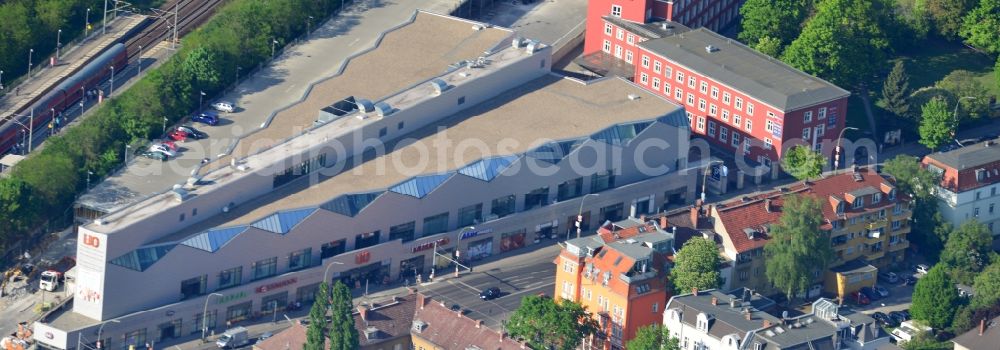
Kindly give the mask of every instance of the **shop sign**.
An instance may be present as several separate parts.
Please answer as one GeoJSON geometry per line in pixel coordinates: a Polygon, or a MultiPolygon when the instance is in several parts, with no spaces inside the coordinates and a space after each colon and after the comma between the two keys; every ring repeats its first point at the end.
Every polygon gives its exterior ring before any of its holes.
{"type": "Polygon", "coordinates": [[[460,239],[464,239],[471,238],[477,236],[481,234],[488,234],[493,232],[493,229],[483,229],[485,230],[468,231],[464,233],[463,234],[460,239]]]}
{"type": "Polygon", "coordinates": [[[94,248],[99,248],[100,246],[100,238],[89,234],[84,234],[83,237],[83,244],[87,246],[90,246],[94,248]]]}
{"type": "Polygon", "coordinates": [[[363,252],[358,252],[355,257],[355,260],[356,264],[364,264],[370,261],[371,257],[371,255],[369,251],[361,251],[363,252]]]}
{"type": "Polygon", "coordinates": [[[234,294],[226,295],[218,299],[217,304],[222,305],[220,304],[225,304],[230,302],[244,298],[248,295],[247,294],[244,290],[243,292],[236,293],[234,294]]]}
{"type": "Polygon", "coordinates": [[[288,279],[260,286],[255,289],[256,293],[265,293],[271,290],[276,289],[297,283],[297,278],[290,278],[288,279]]]}
{"type": "Polygon", "coordinates": [[[451,240],[448,238],[441,238],[440,240],[427,242],[413,246],[412,249],[412,253],[420,252],[434,247],[435,243],[439,246],[447,245],[451,240]]]}

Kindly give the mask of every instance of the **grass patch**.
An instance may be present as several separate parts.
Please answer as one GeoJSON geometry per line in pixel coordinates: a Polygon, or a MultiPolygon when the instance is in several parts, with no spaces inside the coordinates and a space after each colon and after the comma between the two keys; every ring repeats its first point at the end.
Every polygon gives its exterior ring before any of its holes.
{"type": "MultiPolygon", "coordinates": [[[[954,70],[967,70],[981,76],[985,85],[990,78],[995,61],[989,56],[970,49],[959,43],[947,41],[937,38],[930,38],[912,51],[900,52],[899,59],[904,61],[909,76],[910,88],[914,90],[933,85],[954,70]]],[[[996,82],[988,84],[996,95],[1000,89],[996,88],[996,82]]]]}

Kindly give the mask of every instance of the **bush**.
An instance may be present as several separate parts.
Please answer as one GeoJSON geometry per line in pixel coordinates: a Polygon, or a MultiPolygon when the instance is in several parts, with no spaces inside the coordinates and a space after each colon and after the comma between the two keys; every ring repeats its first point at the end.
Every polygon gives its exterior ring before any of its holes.
{"type": "MultiPolygon", "coordinates": [[[[341,0],[233,0],[218,10],[216,15],[202,27],[185,37],[181,50],[158,68],[151,70],[131,88],[113,99],[108,100],[79,125],[49,139],[45,148],[21,162],[9,178],[0,180],[0,218],[12,217],[11,230],[0,230],[0,242],[8,242],[22,237],[27,230],[45,221],[45,213],[63,213],[70,207],[77,191],[85,190],[87,171],[93,171],[95,180],[119,167],[119,155],[124,145],[150,138],[161,131],[162,117],[173,123],[178,121],[197,107],[199,90],[212,97],[235,82],[238,67],[249,69],[270,59],[272,38],[283,46],[306,31],[310,14],[320,19],[341,9],[341,0]],[[10,208],[32,208],[34,215],[13,215],[10,208]],[[10,201],[25,197],[31,198],[20,206],[13,206],[10,201]]],[[[7,35],[3,15],[19,2],[0,6],[0,36],[7,35]]],[[[3,46],[6,40],[1,40],[0,52],[7,52],[3,46]]]]}

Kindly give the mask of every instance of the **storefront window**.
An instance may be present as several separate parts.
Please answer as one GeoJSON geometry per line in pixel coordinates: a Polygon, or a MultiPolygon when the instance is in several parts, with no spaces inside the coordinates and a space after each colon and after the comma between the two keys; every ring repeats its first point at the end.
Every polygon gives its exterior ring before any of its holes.
{"type": "Polygon", "coordinates": [[[207,312],[207,317],[200,313],[196,314],[193,318],[193,325],[190,334],[202,333],[202,321],[208,326],[205,330],[206,334],[209,330],[216,329],[217,319],[217,313],[216,309],[211,311],[207,312]]]}
{"type": "Polygon", "coordinates": [[[615,222],[619,221],[623,219],[623,215],[624,209],[623,203],[620,203],[602,208],[600,209],[602,218],[601,222],[608,221],[615,222]]]}
{"type": "Polygon", "coordinates": [[[261,302],[261,313],[266,314],[278,311],[281,311],[285,309],[288,303],[288,291],[278,293],[264,297],[261,302]]]}
{"type": "Polygon", "coordinates": [[[401,239],[405,243],[414,240],[415,236],[415,223],[416,222],[412,221],[407,223],[390,227],[389,236],[390,241],[401,239]]]}
{"type": "Polygon", "coordinates": [[[242,266],[221,271],[219,275],[219,285],[218,289],[222,289],[231,287],[239,285],[242,283],[242,266]]]}
{"type": "Polygon", "coordinates": [[[311,248],[307,248],[302,250],[290,253],[289,258],[289,270],[293,271],[307,267],[311,264],[311,248]]]}
{"type": "Polygon", "coordinates": [[[501,252],[505,252],[523,247],[525,246],[526,230],[522,229],[517,231],[502,233],[501,236],[501,246],[500,248],[501,252]]]}
{"type": "Polygon", "coordinates": [[[130,345],[139,348],[144,348],[147,341],[147,331],[145,327],[141,329],[129,332],[123,335],[122,340],[122,349],[128,349],[130,345]]]}
{"type": "Polygon", "coordinates": [[[158,343],[163,341],[166,339],[170,339],[180,337],[182,334],[182,326],[183,324],[182,319],[177,319],[170,322],[160,324],[157,328],[158,328],[158,333],[156,336],[155,341],[158,343]]]}
{"type": "Polygon", "coordinates": [[[610,170],[604,172],[592,175],[591,180],[591,193],[599,192],[615,187],[615,179],[614,170],[610,170]]]}
{"type": "Polygon", "coordinates": [[[448,219],[449,213],[444,213],[424,218],[423,236],[428,236],[434,234],[441,233],[446,231],[448,227],[448,219]]]}
{"type": "Polygon", "coordinates": [[[501,218],[511,214],[515,212],[515,195],[510,195],[497,198],[492,201],[491,214],[501,218]]]}
{"type": "Polygon", "coordinates": [[[201,276],[185,280],[181,282],[181,288],[182,300],[205,294],[207,286],[207,275],[203,275],[201,276]]]}
{"type": "Polygon", "coordinates": [[[467,249],[468,255],[468,259],[472,261],[479,260],[488,257],[492,255],[493,245],[493,238],[489,237],[478,241],[470,242],[467,249]]]}
{"type": "Polygon", "coordinates": [[[341,240],[325,243],[321,247],[321,259],[325,259],[331,257],[341,254],[346,251],[346,239],[341,239],[341,240]]]}
{"type": "Polygon", "coordinates": [[[468,226],[473,225],[479,223],[482,219],[482,204],[481,203],[462,208],[459,211],[458,226],[468,226]]]}
{"type": "Polygon", "coordinates": [[[533,190],[525,195],[524,200],[524,210],[530,210],[534,208],[543,206],[548,204],[549,187],[543,187],[533,190]]]}
{"type": "Polygon", "coordinates": [[[271,257],[273,258],[264,259],[253,263],[251,267],[253,271],[253,280],[257,280],[275,275],[277,271],[277,257],[271,257]]]}
{"type": "Polygon", "coordinates": [[[310,301],[315,300],[315,296],[319,289],[319,283],[315,283],[310,285],[309,285],[298,288],[296,292],[296,301],[305,303],[310,301]]]}
{"type": "Polygon", "coordinates": [[[362,249],[368,247],[373,246],[379,243],[380,237],[380,232],[381,231],[377,230],[372,232],[364,233],[356,235],[355,240],[355,249],[362,249]]]}
{"type": "Polygon", "coordinates": [[[558,185],[557,194],[557,201],[563,201],[574,198],[579,197],[582,193],[583,178],[578,178],[576,179],[567,181],[562,183],[558,185]]]}
{"type": "Polygon", "coordinates": [[[231,306],[227,309],[226,318],[227,322],[236,322],[241,321],[248,318],[251,314],[252,308],[252,301],[247,302],[231,306]]]}

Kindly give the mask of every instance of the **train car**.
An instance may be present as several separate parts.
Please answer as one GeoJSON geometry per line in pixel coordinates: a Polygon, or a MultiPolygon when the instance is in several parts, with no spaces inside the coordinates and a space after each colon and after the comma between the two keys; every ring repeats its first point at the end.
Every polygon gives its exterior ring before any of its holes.
{"type": "MultiPolygon", "coordinates": [[[[30,106],[30,107],[18,112],[17,120],[27,126],[32,119],[28,116],[34,111],[34,119],[32,127],[36,132],[43,131],[54,116],[58,115],[82,99],[86,91],[96,89],[100,83],[109,78],[112,65],[117,70],[122,71],[127,63],[127,54],[124,43],[114,45],[75,73],[67,78],[30,106]]],[[[0,127],[0,154],[8,153],[15,144],[20,142],[22,127],[16,123],[8,122],[0,127]]]]}

